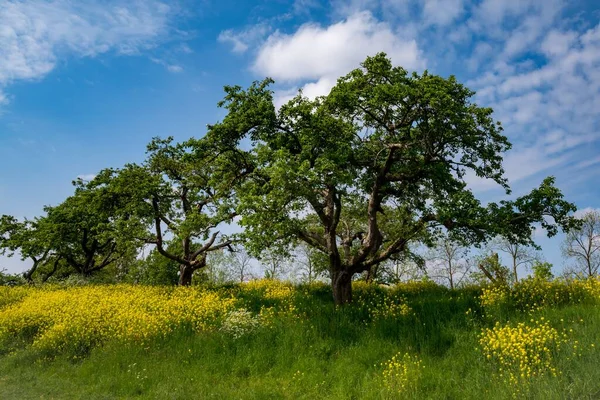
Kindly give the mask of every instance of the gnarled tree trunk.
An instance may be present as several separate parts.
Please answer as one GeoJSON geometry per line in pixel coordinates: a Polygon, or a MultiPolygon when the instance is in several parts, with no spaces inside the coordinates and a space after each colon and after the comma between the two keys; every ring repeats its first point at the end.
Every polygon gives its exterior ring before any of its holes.
{"type": "Polygon", "coordinates": [[[331,282],[333,294],[334,302],[337,305],[341,305],[349,303],[352,301],[352,274],[345,270],[331,271],[331,282]]]}
{"type": "Polygon", "coordinates": [[[181,266],[180,264],[180,268],[179,283],[178,281],[179,286],[190,286],[192,282],[192,279],[195,268],[192,267],[194,266],[186,265],[182,264],[181,266]]]}

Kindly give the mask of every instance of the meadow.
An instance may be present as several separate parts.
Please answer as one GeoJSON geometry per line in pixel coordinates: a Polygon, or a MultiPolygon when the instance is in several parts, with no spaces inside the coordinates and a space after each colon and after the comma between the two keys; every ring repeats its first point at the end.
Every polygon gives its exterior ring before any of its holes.
{"type": "Polygon", "coordinates": [[[600,358],[596,348],[600,345],[600,280],[548,281],[528,278],[511,287],[475,286],[453,290],[428,282],[411,282],[389,287],[354,282],[354,303],[340,307],[333,306],[330,289],[326,284],[298,285],[272,280],[259,280],[238,285],[178,287],[130,285],[60,285],[0,287],[0,399],[207,399],[501,399],[520,398],[543,399],[592,399],[600,397],[600,358]]]}

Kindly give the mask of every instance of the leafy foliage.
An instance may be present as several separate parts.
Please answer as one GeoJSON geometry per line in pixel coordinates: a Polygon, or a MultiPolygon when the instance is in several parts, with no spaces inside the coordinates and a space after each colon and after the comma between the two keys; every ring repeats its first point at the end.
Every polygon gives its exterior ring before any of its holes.
{"type": "Polygon", "coordinates": [[[239,206],[245,236],[255,254],[274,245],[284,249],[299,239],[327,256],[336,301],[343,303],[351,300],[351,280],[353,275],[365,271],[406,250],[410,241],[430,242],[446,228],[453,239],[468,245],[481,243],[499,235],[519,244],[529,244],[534,223],[540,223],[551,235],[573,223],[569,213],[574,210],[573,204],[564,201],[552,178],[545,179],[538,189],[513,201],[504,201],[483,206],[468,188],[465,179],[467,173],[493,180],[510,192],[502,167],[502,153],[511,147],[499,124],[492,119],[492,110],[470,102],[474,93],[451,77],[447,79],[427,73],[411,75],[401,67],[394,67],[383,53],[365,60],[361,67],[341,78],[328,96],[310,100],[300,94],[279,109],[274,109],[269,79],[254,84],[246,90],[239,87],[226,87],[226,98],[219,104],[229,111],[223,121],[210,127],[208,136],[222,148],[241,155],[242,161],[255,163],[251,172],[238,188],[239,206]],[[251,148],[244,151],[241,145],[244,140],[251,141],[251,148]]]}

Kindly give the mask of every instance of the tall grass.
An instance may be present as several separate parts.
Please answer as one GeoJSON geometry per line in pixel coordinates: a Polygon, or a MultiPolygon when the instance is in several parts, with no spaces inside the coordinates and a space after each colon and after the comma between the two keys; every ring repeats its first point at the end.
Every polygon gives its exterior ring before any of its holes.
{"type": "MultiPolygon", "coordinates": [[[[569,301],[547,302],[538,307],[524,307],[524,288],[504,289],[508,294],[490,303],[480,287],[452,290],[429,284],[407,284],[389,289],[357,284],[355,304],[337,309],[332,304],[330,290],[324,286],[296,286],[260,282],[249,285],[201,289],[217,292],[220,298],[233,299],[235,310],[246,310],[240,314],[227,309],[212,323],[199,330],[187,327],[173,328],[168,335],[158,335],[139,342],[107,338],[86,349],[66,346],[55,352],[41,351],[32,345],[44,329],[30,332],[18,342],[7,340],[2,343],[4,354],[0,358],[0,399],[55,398],[111,399],[116,398],[167,399],[483,399],[533,398],[537,399],[596,398],[600,395],[600,359],[595,346],[600,344],[600,317],[595,291],[580,289],[585,283],[561,283],[560,290],[575,293],[569,301]],[[550,350],[552,367],[561,373],[529,377],[515,384],[502,377],[501,366],[482,351],[481,332],[498,324],[503,327],[518,327],[519,321],[528,326],[542,318],[552,328],[565,335],[565,345],[550,350]],[[231,333],[239,331],[222,328],[233,324],[243,331],[240,335],[231,333]]],[[[0,324],[9,309],[14,314],[25,298],[19,294],[14,301],[0,303],[0,324]]],[[[538,283],[544,290],[551,291],[545,283],[538,283]]],[[[538,303],[538,291],[531,301],[538,303]]],[[[54,288],[47,291],[73,290],[54,288]]]]}

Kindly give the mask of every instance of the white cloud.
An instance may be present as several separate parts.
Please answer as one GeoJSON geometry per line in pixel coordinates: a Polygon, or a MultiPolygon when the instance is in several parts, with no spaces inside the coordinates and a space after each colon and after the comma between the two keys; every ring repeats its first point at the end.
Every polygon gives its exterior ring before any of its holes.
{"type": "Polygon", "coordinates": [[[476,29],[497,28],[507,17],[515,18],[524,15],[531,7],[536,5],[537,0],[484,0],[476,7],[473,13],[474,17],[471,22],[476,29]]]}
{"type": "Polygon", "coordinates": [[[77,179],[80,179],[84,181],[89,181],[93,180],[96,176],[96,174],[82,174],[77,176],[77,179]]]}
{"type": "Polygon", "coordinates": [[[387,23],[377,21],[370,12],[359,12],[340,22],[324,27],[314,24],[304,24],[293,34],[285,34],[277,31],[268,38],[259,49],[253,68],[256,74],[270,76],[277,81],[294,85],[292,89],[288,88],[276,93],[276,101],[281,104],[295,94],[297,86],[301,83],[304,94],[309,97],[327,94],[338,78],[355,68],[368,56],[384,50],[394,63],[410,70],[422,67],[425,63],[415,40],[403,37],[392,29],[387,23]]]}
{"type": "Polygon", "coordinates": [[[445,26],[450,24],[463,14],[464,8],[463,0],[425,0],[423,4],[423,13],[424,19],[426,24],[445,26]]]}
{"type": "Polygon", "coordinates": [[[561,56],[568,52],[571,47],[575,41],[577,37],[576,33],[571,31],[569,32],[561,32],[557,30],[551,30],[548,34],[544,40],[541,45],[541,49],[545,55],[553,57],[554,56],[561,56]]]}
{"type": "Polygon", "coordinates": [[[182,53],[189,54],[193,53],[193,51],[188,45],[184,43],[179,46],[178,45],[177,51],[182,53]]]}
{"type": "Polygon", "coordinates": [[[169,65],[166,67],[169,72],[178,73],[183,71],[183,67],[180,67],[182,66],[171,64],[173,65],[169,65]]]}
{"type": "Polygon", "coordinates": [[[310,14],[311,9],[314,9],[322,7],[318,0],[295,0],[293,4],[293,12],[296,14],[310,14]]]}
{"type": "Polygon", "coordinates": [[[379,22],[368,12],[360,12],[343,21],[324,28],[314,24],[304,24],[294,34],[288,35],[277,32],[270,36],[260,49],[253,68],[257,73],[269,75],[277,80],[292,81],[306,79],[318,79],[325,76],[338,76],[354,68],[369,55],[379,51],[385,51],[395,62],[409,69],[420,68],[423,64],[415,39],[405,40],[397,36],[388,24],[379,22]]]}
{"type": "Polygon", "coordinates": [[[577,169],[582,169],[599,164],[600,164],[600,156],[596,156],[598,157],[593,157],[579,162],[573,167],[577,169]]]}
{"type": "Polygon", "coordinates": [[[544,34],[553,24],[560,12],[563,6],[562,0],[549,0],[536,4],[532,9],[532,13],[524,18],[519,24],[518,28],[513,31],[505,44],[504,55],[508,57],[513,57],[521,54],[524,52],[533,50],[533,45],[537,43],[544,34]]]}
{"type": "MultiPolygon", "coordinates": [[[[600,119],[597,111],[600,107],[600,24],[589,30],[564,29],[565,25],[556,23],[562,9],[562,3],[555,0],[547,11],[532,3],[507,8],[512,2],[484,2],[481,7],[498,7],[499,15],[511,15],[524,22],[513,26],[504,23],[504,17],[478,15],[470,26],[484,26],[487,21],[491,35],[500,34],[490,41],[486,31],[479,31],[486,43],[494,48],[473,56],[469,62],[474,68],[483,72],[466,84],[477,91],[478,103],[491,106],[495,112],[495,118],[503,122],[505,132],[515,147],[505,158],[505,166],[510,183],[519,182],[542,172],[562,176],[568,181],[573,180],[567,176],[587,174],[585,170],[596,165],[594,147],[600,143],[600,119]],[[512,57],[519,54],[526,62],[515,63],[512,57]],[[536,54],[544,54],[545,59],[534,58],[536,54]]],[[[490,184],[476,183],[479,187],[490,188],[490,184]]]]}
{"type": "Polygon", "coordinates": [[[160,58],[150,57],[150,60],[155,63],[164,66],[167,70],[168,71],[174,73],[178,73],[183,72],[183,68],[179,65],[170,63],[169,62],[165,60],[160,58]]]}
{"type": "MultiPolygon", "coordinates": [[[[347,17],[357,13],[369,10],[370,12],[378,9],[384,1],[380,3],[380,0],[332,0],[331,4],[334,15],[343,17],[347,17]]],[[[394,4],[396,8],[400,7],[404,8],[408,0],[396,0],[387,2],[390,4],[394,4]]]]}
{"type": "Polygon", "coordinates": [[[62,57],[74,56],[79,57],[92,57],[105,52],[112,51],[123,54],[134,54],[143,49],[154,46],[169,30],[168,22],[174,10],[166,4],[155,1],[111,1],[100,3],[88,1],[76,1],[58,0],[50,2],[39,0],[20,1],[16,0],[5,0],[0,7],[0,88],[18,80],[40,79],[54,69],[58,60],[62,57]]]}
{"type": "MultiPolygon", "coordinates": [[[[505,171],[505,176],[511,186],[516,183],[541,173],[566,162],[570,159],[568,155],[560,155],[550,156],[548,150],[538,144],[532,146],[524,147],[509,151],[505,155],[503,164],[505,171]]],[[[492,180],[479,178],[473,173],[469,171],[465,178],[470,188],[477,192],[483,192],[488,190],[501,188],[492,180]]]]}
{"type": "Polygon", "coordinates": [[[219,42],[232,44],[232,51],[235,53],[243,53],[247,51],[249,47],[259,42],[268,34],[271,29],[266,23],[261,23],[259,24],[247,27],[243,30],[237,31],[231,29],[223,31],[219,34],[218,39],[219,42]]]}

